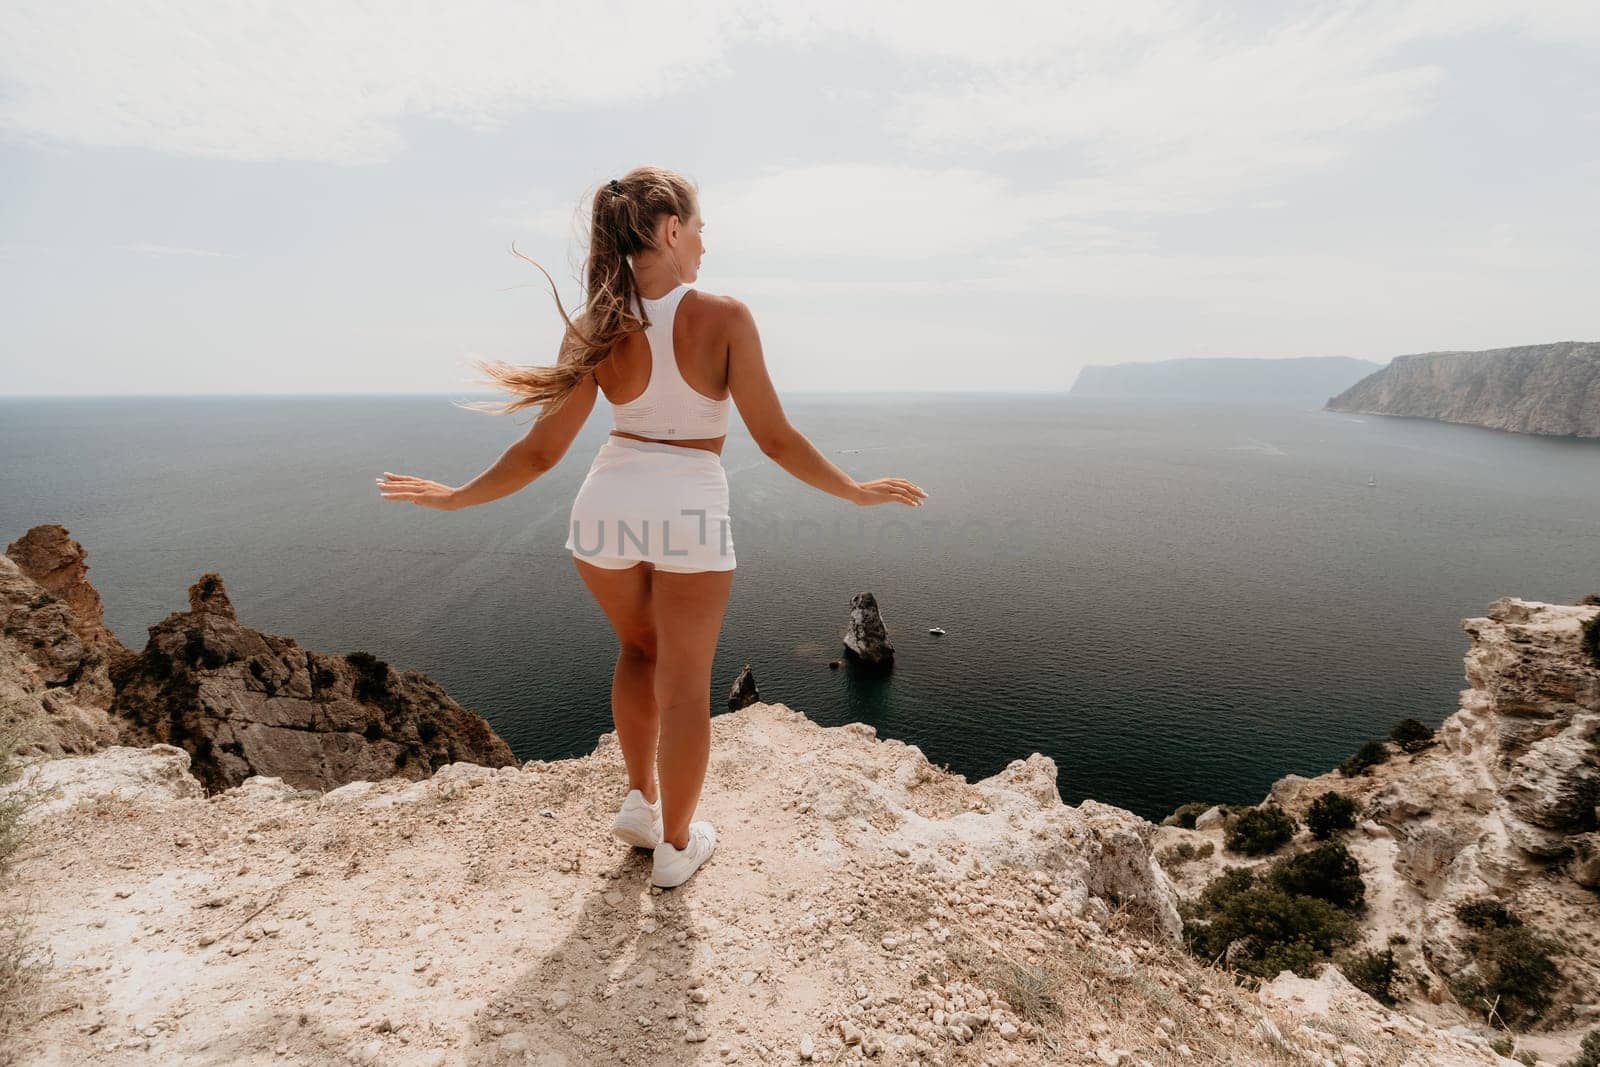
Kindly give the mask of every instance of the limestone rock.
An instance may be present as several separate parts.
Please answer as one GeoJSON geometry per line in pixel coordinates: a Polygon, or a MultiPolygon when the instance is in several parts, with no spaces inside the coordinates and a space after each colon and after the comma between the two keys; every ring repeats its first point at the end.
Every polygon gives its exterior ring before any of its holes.
{"type": "Polygon", "coordinates": [[[104,624],[103,607],[99,593],[86,577],[89,569],[86,552],[81,544],[71,538],[66,528],[58,524],[43,524],[29,529],[23,536],[7,545],[6,554],[18,567],[20,571],[46,592],[60,598],[71,611],[73,627],[87,644],[103,646],[109,650],[121,650],[125,648],[104,624]]]}
{"type": "MultiPolygon", "coordinates": [[[[1370,910],[1361,918],[1370,946],[1381,946],[1395,933],[1405,937],[1394,946],[1401,968],[1419,977],[1408,994],[1419,1003],[1449,1005],[1450,980],[1472,963],[1469,931],[1454,912],[1463,900],[1493,896],[1529,925],[1572,948],[1559,967],[1564,985],[1546,1019],[1576,1018],[1600,981],[1600,915],[1593,892],[1600,884],[1600,668],[1584,647],[1585,626],[1600,624],[1600,607],[1554,605],[1506,598],[1492,602],[1485,616],[1462,622],[1473,642],[1464,660],[1467,681],[1458,710],[1440,724],[1435,744],[1412,754],[1400,753],[1356,780],[1332,772],[1306,781],[1290,775],[1274,784],[1270,796],[1302,820],[1313,798],[1334,788],[1356,800],[1372,829],[1342,838],[1362,867],[1370,910]]],[[[1187,864],[1179,876],[1181,891],[1192,895],[1219,869],[1215,861],[1187,864]]],[[[1196,832],[1163,827],[1157,842],[1199,841],[1196,832]]],[[[1481,1021],[1456,1005],[1462,1023],[1481,1021]]]]}
{"type": "Polygon", "coordinates": [[[1600,437],[1600,342],[1562,342],[1471,352],[1440,352],[1400,356],[1329,401],[1329,410],[1420,417],[1525,433],[1600,437]]]}
{"type": "Polygon", "coordinates": [[[752,669],[747,662],[741,670],[732,687],[728,700],[728,709],[736,711],[760,700],[760,696],[752,669]]]}
{"type": "Polygon", "coordinates": [[[328,790],[356,780],[399,777],[423,780],[448,763],[469,762],[497,768],[518,762],[512,752],[479,715],[458,705],[431,679],[417,671],[397,671],[366,652],[335,656],[305,650],[293,638],[259,632],[239,624],[220,576],[207,573],[189,589],[190,611],[174,613],[151,628],[147,648],[119,671],[113,712],[131,742],[176,744],[192,754],[195,776],[212,792],[228,789],[255,775],[275,777],[298,789],[328,790]]]}
{"type": "Polygon", "coordinates": [[[877,602],[872,592],[861,592],[852,598],[849,625],[843,636],[843,642],[846,650],[857,659],[868,664],[883,665],[892,662],[894,650],[888,639],[886,627],[882,620],[877,602]]]}
{"type": "Polygon", "coordinates": [[[99,622],[99,599],[80,577],[86,567],[79,547],[39,533],[61,527],[37,527],[11,546],[39,574],[64,592],[57,594],[41,586],[9,555],[0,556],[0,724],[23,732],[20,753],[55,755],[92,752],[116,741],[119,735],[107,711],[115,693],[110,671],[122,658],[132,656],[99,622]],[[93,615],[87,624],[72,606],[75,601],[93,615]]]}

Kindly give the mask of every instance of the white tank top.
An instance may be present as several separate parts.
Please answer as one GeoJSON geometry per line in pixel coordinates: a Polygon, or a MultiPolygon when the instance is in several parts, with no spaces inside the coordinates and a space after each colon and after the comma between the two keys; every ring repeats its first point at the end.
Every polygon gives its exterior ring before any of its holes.
{"type": "Polygon", "coordinates": [[[660,299],[640,299],[651,323],[645,334],[651,357],[651,373],[644,392],[628,403],[613,406],[614,429],[646,437],[695,439],[720,437],[728,432],[730,399],[715,400],[700,393],[685,381],[678,368],[673,340],[673,326],[679,304],[692,287],[683,282],[660,299]]]}

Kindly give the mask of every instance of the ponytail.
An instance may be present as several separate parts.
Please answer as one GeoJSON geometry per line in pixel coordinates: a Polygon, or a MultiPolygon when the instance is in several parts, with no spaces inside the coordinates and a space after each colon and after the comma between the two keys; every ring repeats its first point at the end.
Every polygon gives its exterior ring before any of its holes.
{"type": "Polygon", "coordinates": [[[508,414],[532,406],[558,407],[592,369],[605,359],[621,336],[649,327],[631,258],[655,247],[655,225],[662,216],[673,215],[686,220],[695,213],[696,197],[692,184],[681,175],[663,168],[639,167],[601,186],[594,196],[591,213],[589,247],[583,270],[585,302],[576,319],[568,315],[552,277],[540,264],[512,248],[512,253],[532,264],[544,275],[566,328],[554,366],[520,366],[498,361],[474,361],[491,378],[486,382],[514,395],[515,399],[494,406],[469,403],[462,406],[492,414],[508,414]]]}

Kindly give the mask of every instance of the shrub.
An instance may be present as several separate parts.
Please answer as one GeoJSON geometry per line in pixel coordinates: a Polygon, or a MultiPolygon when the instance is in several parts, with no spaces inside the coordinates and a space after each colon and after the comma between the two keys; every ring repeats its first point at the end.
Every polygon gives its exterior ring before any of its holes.
{"type": "Polygon", "coordinates": [[[348,653],[344,658],[358,670],[358,676],[354,694],[358,700],[382,704],[387,703],[391,697],[390,686],[390,670],[388,664],[366,652],[358,651],[348,653]]]}
{"type": "Polygon", "coordinates": [[[1163,820],[1163,825],[1173,825],[1188,829],[1194,829],[1196,817],[1215,805],[1205,802],[1190,802],[1180,806],[1163,820]]]}
{"type": "Polygon", "coordinates": [[[1346,911],[1359,912],[1364,906],[1365,883],[1361,876],[1359,863],[1342,843],[1328,842],[1306,851],[1277,861],[1267,874],[1274,885],[1292,895],[1303,895],[1326,901],[1346,911]]]}
{"type": "Polygon", "coordinates": [[[1584,1038],[1581,1044],[1578,1056],[1568,1061],[1565,1067],[1600,1067],[1600,1028],[1589,1032],[1584,1038]]]}
{"type": "Polygon", "coordinates": [[[1369,768],[1387,761],[1389,754],[1388,748],[1382,741],[1374,739],[1366,742],[1354,754],[1338,766],[1340,773],[1346,777],[1353,777],[1364,772],[1369,768]]]}
{"type": "Polygon", "coordinates": [[[1513,925],[1492,925],[1482,929],[1471,938],[1468,946],[1473,958],[1473,969],[1452,981],[1452,992],[1463,1006],[1477,1011],[1497,1025],[1518,1026],[1533,1022],[1548,1009],[1561,977],[1551,957],[1563,950],[1557,942],[1518,923],[1513,925]]]}
{"type": "Polygon", "coordinates": [[[1578,603],[1584,606],[1600,606],[1600,593],[1594,593],[1584,596],[1578,603]]]}
{"type": "Polygon", "coordinates": [[[151,643],[142,654],[145,659],[149,673],[155,678],[164,680],[171,677],[173,669],[172,656],[151,643]]]}
{"type": "Polygon", "coordinates": [[[1455,909],[1458,918],[1469,928],[1480,930],[1502,927],[1520,926],[1522,921],[1513,914],[1499,901],[1493,898],[1484,897],[1464,901],[1458,904],[1455,909]]]}
{"type": "Polygon", "coordinates": [[[1582,643],[1594,666],[1600,669],[1600,615],[1596,615],[1583,625],[1582,636],[1582,643]]]}
{"type": "Polygon", "coordinates": [[[1353,828],[1356,824],[1357,804],[1347,796],[1336,791],[1329,791],[1318,796],[1311,804],[1306,817],[1306,824],[1315,838],[1319,840],[1326,840],[1339,831],[1353,828]]]}
{"type": "Polygon", "coordinates": [[[1188,841],[1182,841],[1157,853],[1156,860],[1166,869],[1172,869],[1199,858],[1208,857],[1214,853],[1214,844],[1208,840],[1197,846],[1188,841]]]}
{"type": "Polygon", "coordinates": [[[49,964],[40,956],[28,918],[16,904],[16,895],[9,892],[13,859],[30,838],[38,823],[24,824],[23,818],[28,808],[46,797],[46,790],[28,783],[19,783],[23,768],[18,759],[19,751],[33,740],[29,721],[23,718],[9,722],[0,717],[0,785],[13,787],[0,800],[0,1051],[8,1047],[11,1028],[35,1014],[34,995],[49,964]]]}
{"type": "Polygon", "coordinates": [[[1534,1054],[1524,1051],[1517,1051],[1515,1039],[1508,1036],[1493,1039],[1489,1043],[1489,1047],[1500,1056],[1510,1059],[1527,1067],[1537,1067],[1538,1061],[1534,1054]]]}
{"type": "Polygon", "coordinates": [[[1261,883],[1250,869],[1235,868],[1214,879],[1195,902],[1185,905],[1184,941],[1192,953],[1240,972],[1269,979],[1285,968],[1308,978],[1313,965],[1356,935],[1353,917],[1324,899],[1288,893],[1272,885],[1261,883]]]}
{"type": "Polygon", "coordinates": [[[1404,752],[1413,753],[1429,745],[1434,739],[1434,729],[1414,718],[1406,718],[1395,723],[1391,730],[1390,737],[1404,752]]]}
{"type": "Polygon", "coordinates": [[[1291,839],[1298,826],[1294,818],[1275,805],[1247,808],[1225,822],[1225,849],[1246,855],[1262,855],[1272,852],[1291,839]]]}
{"type": "Polygon", "coordinates": [[[1393,1007],[1397,1002],[1395,987],[1398,976],[1398,969],[1392,948],[1386,948],[1380,952],[1376,950],[1350,954],[1341,960],[1338,966],[1350,982],[1384,1005],[1393,1007]]]}

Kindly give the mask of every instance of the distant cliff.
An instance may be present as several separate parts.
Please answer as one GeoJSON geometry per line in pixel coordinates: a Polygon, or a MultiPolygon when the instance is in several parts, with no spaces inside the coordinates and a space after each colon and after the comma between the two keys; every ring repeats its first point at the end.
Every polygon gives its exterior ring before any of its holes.
{"type": "Polygon", "coordinates": [[[1252,401],[1320,407],[1327,399],[1383,366],[1378,363],[1345,357],[1328,356],[1278,359],[1202,358],[1084,367],[1070,393],[1079,397],[1213,401],[1252,401]]]}
{"type": "Polygon", "coordinates": [[[1600,437],[1600,342],[1562,342],[1473,352],[1441,352],[1402,356],[1328,401],[1328,410],[1419,417],[1524,433],[1600,437]]]}

